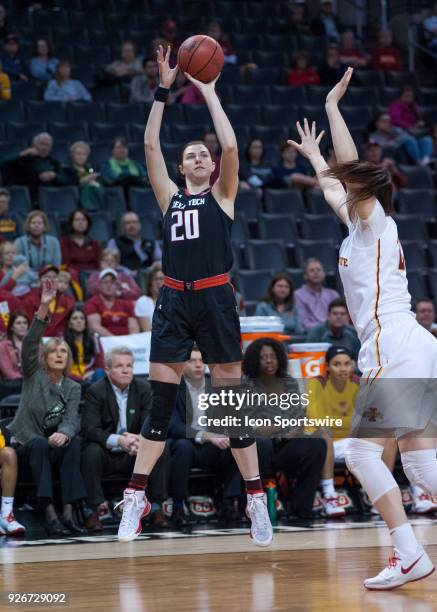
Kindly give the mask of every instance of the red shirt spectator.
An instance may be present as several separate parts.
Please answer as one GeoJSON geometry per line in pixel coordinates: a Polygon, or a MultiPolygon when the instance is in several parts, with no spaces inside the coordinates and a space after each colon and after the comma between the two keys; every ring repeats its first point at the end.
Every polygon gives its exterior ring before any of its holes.
{"type": "Polygon", "coordinates": [[[309,57],[307,52],[304,51],[297,54],[292,61],[292,68],[288,74],[288,84],[292,86],[317,85],[320,83],[320,78],[316,70],[309,66],[309,57]]]}
{"type": "Polygon", "coordinates": [[[5,339],[7,330],[8,323],[11,315],[14,311],[20,310],[20,303],[18,299],[10,292],[0,288],[0,337],[5,339]]]}
{"type": "Polygon", "coordinates": [[[91,226],[91,220],[87,213],[81,210],[76,210],[71,214],[68,222],[69,228],[69,234],[61,239],[62,263],[68,268],[71,274],[71,269],[79,271],[84,270],[94,270],[98,269],[102,247],[99,241],[89,238],[86,236],[91,226]]]}
{"type": "Polygon", "coordinates": [[[29,321],[24,312],[16,311],[10,317],[7,330],[7,339],[0,343],[0,373],[3,378],[7,380],[18,380],[23,378],[21,360],[22,341],[28,330],[29,325],[29,321]]]}
{"type": "Polygon", "coordinates": [[[374,48],[373,52],[371,65],[374,70],[402,70],[402,63],[400,51],[392,44],[393,39],[392,32],[388,31],[380,31],[378,38],[378,45],[374,48]]]}
{"type": "Polygon", "coordinates": [[[117,290],[116,297],[128,300],[137,300],[141,295],[141,289],[127,269],[120,265],[120,256],[118,251],[108,249],[104,249],[101,254],[98,270],[90,275],[87,281],[86,289],[88,296],[93,296],[97,294],[99,290],[99,281],[100,271],[109,268],[117,271],[117,290]]]}

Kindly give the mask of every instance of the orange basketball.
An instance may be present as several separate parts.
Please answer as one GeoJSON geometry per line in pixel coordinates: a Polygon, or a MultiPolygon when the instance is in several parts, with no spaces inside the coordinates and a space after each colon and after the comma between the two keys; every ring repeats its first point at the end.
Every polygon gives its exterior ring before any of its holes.
{"type": "Polygon", "coordinates": [[[210,82],[216,78],[223,68],[224,62],[224,56],[223,51],[219,43],[211,37],[204,35],[194,35],[183,42],[179,49],[177,60],[179,68],[182,72],[186,72],[196,79],[204,83],[210,82]]]}

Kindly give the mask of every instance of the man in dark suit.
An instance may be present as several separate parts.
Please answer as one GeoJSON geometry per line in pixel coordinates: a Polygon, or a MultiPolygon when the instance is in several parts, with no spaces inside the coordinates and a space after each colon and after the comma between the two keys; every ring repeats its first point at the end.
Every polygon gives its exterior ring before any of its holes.
{"type": "MultiPolygon", "coordinates": [[[[150,384],[146,381],[134,378],[133,373],[134,356],[129,348],[120,346],[112,349],[105,357],[106,365],[106,377],[91,385],[87,390],[82,417],[82,429],[85,442],[82,457],[82,471],[88,495],[88,506],[94,513],[87,515],[85,524],[88,529],[98,530],[102,528],[100,519],[109,515],[109,506],[105,499],[102,486],[102,477],[112,475],[125,475],[129,478],[134,465],[139,443],[139,435],[143,422],[147,418],[151,405],[152,393],[150,384]]],[[[163,502],[165,485],[165,454],[150,480],[150,490],[152,505],[152,522],[158,526],[163,526],[164,518],[158,502],[163,502]]]]}

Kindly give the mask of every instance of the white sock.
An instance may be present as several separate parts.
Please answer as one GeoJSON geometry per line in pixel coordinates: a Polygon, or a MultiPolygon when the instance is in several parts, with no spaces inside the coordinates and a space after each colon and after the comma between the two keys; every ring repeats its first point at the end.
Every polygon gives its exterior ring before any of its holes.
{"type": "Polygon", "coordinates": [[[410,557],[416,555],[419,548],[419,544],[410,523],[406,522],[400,526],[393,529],[390,533],[394,546],[403,557],[410,557]]]}
{"type": "Polygon", "coordinates": [[[334,481],[331,477],[331,479],[322,479],[321,482],[322,487],[323,491],[323,495],[324,499],[334,497],[336,496],[336,492],[334,486],[334,481]]]}
{"type": "Polygon", "coordinates": [[[1,517],[4,518],[8,517],[11,512],[13,512],[13,507],[14,497],[8,497],[2,496],[1,501],[1,517]]]}

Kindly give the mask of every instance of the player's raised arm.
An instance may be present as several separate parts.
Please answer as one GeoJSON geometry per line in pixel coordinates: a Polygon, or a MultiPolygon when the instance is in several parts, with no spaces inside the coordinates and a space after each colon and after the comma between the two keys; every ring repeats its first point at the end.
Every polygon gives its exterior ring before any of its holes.
{"type": "Polygon", "coordinates": [[[164,214],[168,207],[172,196],[178,189],[175,183],[169,178],[167,168],[162,153],[160,145],[159,136],[165,104],[168,95],[168,91],[175,80],[178,68],[171,69],[169,65],[170,47],[168,47],[164,57],[163,47],[159,46],[157,53],[157,60],[159,68],[160,84],[148,118],[144,137],[145,155],[149,179],[153,190],[159,205],[164,214]]]}
{"type": "Polygon", "coordinates": [[[221,158],[220,175],[213,187],[212,191],[214,196],[220,205],[227,214],[232,217],[234,216],[234,202],[238,188],[238,173],[239,165],[237,140],[231,124],[222,107],[219,99],[215,90],[215,84],[218,77],[215,80],[205,84],[195,79],[187,73],[184,74],[198,87],[204,98],[211,114],[216,134],[222,151],[221,158]]]}
{"type": "Polygon", "coordinates": [[[337,105],[346,91],[353,73],[353,69],[349,66],[342,78],[329,93],[327,97],[325,106],[330,126],[332,140],[337,161],[339,163],[357,160],[358,156],[357,150],[351,135],[337,105]]]}
{"type": "Polygon", "coordinates": [[[301,139],[301,144],[291,140],[287,141],[302,155],[309,160],[317,175],[318,180],[326,200],[337,215],[346,225],[349,220],[346,204],[346,193],[341,183],[338,179],[326,176],[325,172],[330,169],[320,152],[319,144],[324,134],[323,130],[317,137],[316,134],[316,125],[313,121],[311,130],[305,117],[303,129],[298,121],[296,125],[301,139]]]}

